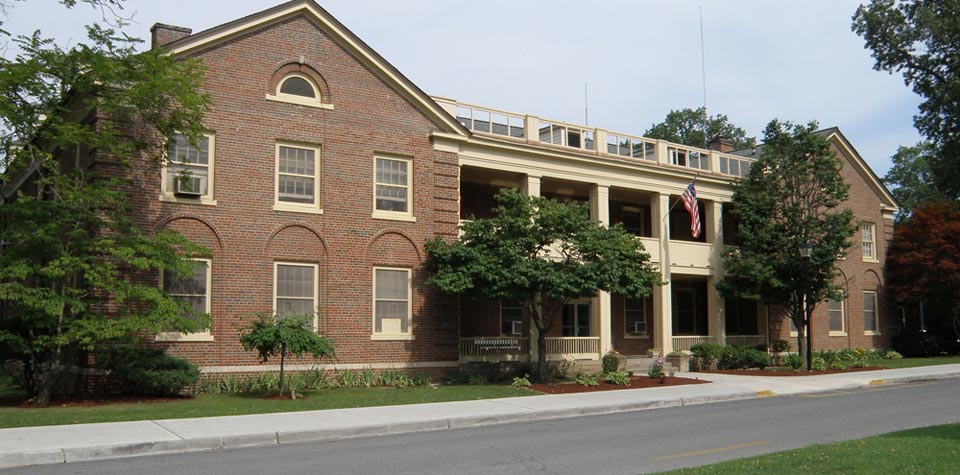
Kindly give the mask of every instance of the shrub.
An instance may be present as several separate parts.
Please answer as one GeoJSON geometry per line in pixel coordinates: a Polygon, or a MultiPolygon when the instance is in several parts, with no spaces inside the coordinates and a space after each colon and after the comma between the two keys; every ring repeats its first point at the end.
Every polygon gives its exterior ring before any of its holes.
{"type": "Polygon", "coordinates": [[[614,373],[619,370],[620,360],[620,354],[613,350],[611,350],[603,356],[602,361],[602,372],[606,374],[607,373],[614,373]]]}
{"type": "Polygon", "coordinates": [[[798,371],[802,368],[804,364],[804,360],[799,354],[795,353],[788,353],[783,359],[785,364],[793,370],[798,371]]]}
{"type": "Polygon", "coordinates": [[[529,374],[525,374],[523,377],[518,376],[513,378],[511,385],[516,388],[527,388],[531,386],[531,383],[529,379],[529,374]]]}
{"type": "Polygon", "coordinates": [[[823,357],[817,356],[812,357],[812,369],[815,371],[825,371],[827,364],[823,357]]]}
{"type": "Polygon", "coordinates": [[[590,387],[599,386],[600,380],[600,376],[595,374],[593,375],[581,374],[576,377],[576,383],[585,386],[590,387]]]}
{"type": "Polygon", "coordinates": [[[740,368],[755,368],[764,369],[770,365],[770,358],[765,352],[752,348],[746,348],[741,351],[737,361],[740,368]]]}
{"type": "Polygon", "coordinates": [[[690,347],[690,350],[699,368],[707,370],[714,369],[717,362],[721,357],[725,348],[720,345],[712,343],[700,343],[690,347]]]}
{"type": "Polygon", "coordinates": [[[941,337],[931,332],[910,331],[897,334],[891,340],[892,348],[902,355],[914,357],[919,356],[933,356],[938,355],[949,347],[941,337]]]}
{"type": "Polygon", "coordinates": [[[880,353],[879,357],[883,359],[901,359],[904,357],[900,353],[892,349],[888,349],[880,353]]]}
{"type": "Polygon", "coordinates": [[[630,380],[628,375],[624,372],[616,371],[618,372],[609,372],[604,374],[603,380],[611,384],[625,386],[630,384],[630,380]]]}
{"type": "Polygon", "coordinates": [[[199,371],[197,367],[183,359],[168,355],[162,349],[146,348],[129,345],[117,345],[101,349],[96,355],[97,366],[110,371],[122,386],[125,392],[146,395],[180,395],[186,387],[197,382],[199,378],[199,371]]]}
{"type": "Polygon", "coordinates": [[[841,370],[845,369],[845,366],[842,360],[834,360],[828,364],[829,369],[834,370],[841,370]]]}
{"type": "Polygon", "coordinates": [[[770,343],[770,351],[772,354],[772,364],[776,366],[780,366],[782,364],[781,359],[781,355],[789,350],[790,346],[788,341],[784,340],[772,340],[770,343]]]}
{"type": "Polygon", "coordinates": [[[488,379],[486,375],[482,374],[477,374],[479,375],[474,375],[469,377],[468,384],[473,385],[483,385],[488,383],[488,379]]]}

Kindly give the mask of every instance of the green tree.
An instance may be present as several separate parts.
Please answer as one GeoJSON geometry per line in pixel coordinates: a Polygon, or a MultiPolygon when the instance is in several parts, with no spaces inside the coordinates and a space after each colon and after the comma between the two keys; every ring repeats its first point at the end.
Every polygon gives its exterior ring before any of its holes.
{"type": "MultiPolygon", "coordinates": [[[[24,362],[22,383],[39,404],[46,404],[68,370],[79,363],[82,352],[94,350],[104,342],[165,330],[192,331],[204,323],[184,304],[168,297],[155,283],[164,268],[186,277],[194,267],[185,257],[206,255],[206,251],[173,232],[144,233],[130,218],[124,190],[135,191],[123,180],[128,171],[156,173],[166,158],[165,138],[177,131],[196,139],[202,130],[201,119],[209,99],[198,91],[203,74],[196,61],[176,59],[159,51],[136,53],[133,39],[97,24],[88,26],[88,41],[65,49],[36,32],[32,36],[9,38],[20,51],[13,59],[0,58],[0,161],[7,165],[0,180],[7,185],[0,190],[0,348],[1,356],[24,362]]],[[[107,8],[120,6],[113,1],[87,1],[107,8]]],[[[63,1],[69,7],[77,2],[63,1]]]]}
{"type": "Polygon", "coordinates": [[[284,367],[286,358],[290,356],[302,357],[306,353],[310,353],[316,358],[325,357],[332,358],[334,354],[334,348],[328,340],[314,332],[311,326],[315,316],[309,314],[301,315],[279,316],[261,314],[242,331],[240,341],[246,351],[256,350],[263,363],[273,357],[280,356],[278,393],[282,395],[284,391],[284,367]]]}
{"type": "Polygon", "coordinates": [[[595,295],[599,289],[638,298],[650,295],[652,286],[660,283],[659,275],[652,267],[640,241],[619,226],[603,227],[590,220],[586,206],[564,204],[542,197],[528,197],[510,188],[498,193],[494,217],[464,223],[460,240],[448,244],[439,238],[427,243],[430,262],[437,272],[429,281],[447,294],[478,295],[495,300],[519,301],[538,331],[538,379],[546,379],[546,334],[553,327],[564,305],[573,299],[595,295]]]}
{"type": "Polygon", "coordinates": [[[816,133],[816,122],[805,126],[773,121],[766,127],[760,157],[751,167],[748,175],[734,184],[733,213],[738,224],[739,246],[724,251],[723,262],[727,276],[716,286],[724,297],[753,299],[784,309],[798,331],[798,348],[806,357],[808,370],[812,365],[809,332],[812,314],[817,304],[827,298],[840,299],[842,287],[838,281],[837,260],[845,255],[854,231],[852,211],[839,208],[847,197],[848,187],[840,176],[841,161],[835,156],[827,139],[816,133]],[[800,248],[805,242],[814,245],[810,258],[802,258],[800,248]]]}
{"type": "Polygon", "coordinates": [[[915,126],[936,148],[936,153],[929,156],[934,182],[939,190],[950,199],[960,198],[960,3],[955,0],[873,0],[869,4],[859,6],[853,18],[852,30],[865,40],[865,48],[870,50],[875,60],[874,69],[903,75],[905,83],[924,99],[914,120],[915,126]]]}
{"type": "Polygon", "coordinates": [[[696,109],[685,108],[678,110],[671,110],[662,122],[653,125],[643,133],[645,137],[664,140],[693,147],[704,148],[713,136],[720,135],[733,141],[734,149],[741,149],[751,147],[754,138],[747,136],[745,130],[731,123],[726,115],[719,114],[707,118],[704,107],[696,109]],[[706,120],[706,133],[704,133],[704,124],[706,120]]]}
{"type": "Polygon", "coordinates": [[[924,141],[912,147],[899,147],[897,152],[892,157],[893,165],[883,179],[901,206],[897,216],[897,221],[901,222],[913,212],[921,204],[938,200],[940,196],[935,187],[933,174],[930,168],[930,163],[936,151],[931,143],[924,141]]]}

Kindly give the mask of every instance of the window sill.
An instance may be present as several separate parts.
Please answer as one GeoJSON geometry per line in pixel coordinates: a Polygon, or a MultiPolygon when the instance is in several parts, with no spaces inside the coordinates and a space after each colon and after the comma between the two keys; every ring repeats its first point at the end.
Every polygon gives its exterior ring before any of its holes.
{"type": "Polygon", "coordinates": [[[829,331],[828,336],[833,337],[843,337],[848,336],[846,331],[829,331]]]}
{"type": "Polygon", "coordinates": [[[369,338],[374,341],[411,341],[415,339],[413,335],[407,334],[374,334],[369,338]]]}
{"type": "Polygon", "coordinates": [[[415,222],[417,221],[415,217],[409,214],[401,213],[397,213],[378,211],[374,211],[371,217],[374,219],[387,220],[398,221],[411,222],[415,222]]]}
{"type": "Polygon", "coordinates": [[[156,335],[155,341],[178,342],[210,342],[214,341],[214,336],[209,333],[187,333],[166,332],[156,335]]]}
{"type": "Polygon", "coordinates": [[[789,336],[795,338],[799,336],[799,333],[796,331],[790,331],[789,334],[789,336]]]}
{"type": "Polygon", "coordinates": [[[324,213],[323,208],[319,208],[313,205],[301,205],[286,203],[276,202],[273,208],[274,211],[283,211],[323,215],[324,213]]]}
{"type": "Polygon", "coordinates": [[[632,339],[639,340],[648,340],[650,335],[646,334],[625,334],[623,339],[628,339],[628,340],[632,339]]]}
{"type": "Polygon", "coordinates": [[[313,100],[305,98],[302,99],[296,96],[284,96],[267,94],[264,99],[270,101],[286,103],[329,110],[333,110],[334,108],[333,104],[323,103],[313,100]]]}
{"type": "Polygon", "coordinates": [[[198,198],[181,198],[169,193],[159,195],[159,200],[165,202],[210,206],[217,206],[217,201],[206,196],[198,198]]]}
{"type": "Polygon", "coordinates": [[[864,335],[867,336],[879,336],[883,334],[879,331],[864,331],[864,335]]]}

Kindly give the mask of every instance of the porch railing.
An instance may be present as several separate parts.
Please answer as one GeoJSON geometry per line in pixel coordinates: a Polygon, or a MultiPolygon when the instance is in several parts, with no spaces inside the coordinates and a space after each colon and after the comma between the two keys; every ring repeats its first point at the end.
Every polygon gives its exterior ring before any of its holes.
{"type": "Polygon", "coordinates": [[[691,346],[701,343],[716,343],[716,338],[712,336],[700,335],[696,335],[694,336],[674,336],[672,339],[674,351],[689,351],[691,346]]]}
{"type": "Polygon", "coordinates": [[[569,356],[578,359],[599,359],[600,355],[599,347],[600,349],[599,337],[548,337],[546,340],[546,350],[548,358],[557,359],[563,356],[569,356]]]}
{"type": "Polygon", "coordinates": [[[760,345],[765,345],[768,343],[765,335],[728,335],[725,337],[726,345],[733,346],[745,346],[754,347],[760,345]]]}
{"type": "Polygon", "coordinates": [[[474,337],[472,338],[460,338],[459,351],[462,360],[491,360],[495,361],[524,359],[528,357],[530,352],[530,343],[528,337],[474,337]]]}

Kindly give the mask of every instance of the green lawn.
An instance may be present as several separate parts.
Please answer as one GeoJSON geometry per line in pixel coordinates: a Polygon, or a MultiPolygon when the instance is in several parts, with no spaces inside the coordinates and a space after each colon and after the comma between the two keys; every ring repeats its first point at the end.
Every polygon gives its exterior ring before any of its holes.
{"type": "Polygon", "coordinates": [[[951,356],[923,357],[918,357],[898,359],[872,359],[867,361],[868,366],[882,366],[889,369],[950,364],[960,364],[960,356],[955,355],[951,356]]]}
{"type": "Polygon", "coordinates": [[[261,394],[248,393],[238,394],[204,394],[191,398],[168,402],[146,403],[119,403],[88,407],[67,407],[23,408],[0,405],[0,428],[104,422],[219,416],[332,409],[486,399],[533,395],[538,393],[505,385],[455,385],[451,386],[401,388],[366,388],[332,389],[309,392],[306,398],[295,400],[273,400],[263,399],[261,394]]]}
{"type": "Polygon", "coordinates": [[[785,475],[794,474],[895,475],[918,474],[939,474],[956,473],[960,464],[960,424],[951,424],[891,433],[869,438],[839,443],[828,444],[719,463],[695,468],[664,472],[665,474],[714,475],[756,473],[785,475]]]}

